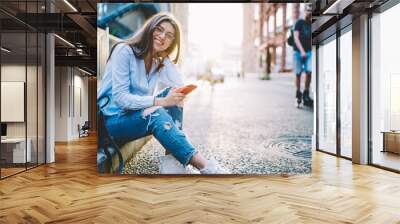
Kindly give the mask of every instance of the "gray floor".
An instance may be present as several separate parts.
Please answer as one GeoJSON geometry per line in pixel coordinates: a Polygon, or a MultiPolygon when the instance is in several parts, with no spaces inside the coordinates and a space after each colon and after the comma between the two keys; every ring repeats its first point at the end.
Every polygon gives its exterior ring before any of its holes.
{"type": "MultiPolygon", "coordinates": [[[[213,157],[235,174],[254,174],[307,173],[311,172],[311,137],[313,129],[313,113],[311,109],[305,107],[298,109],[295,105],[295,93],[293,76],[286,74],[274,74],[271,81],[262,81],[255,77],[249,77],[245,79],[227,78],[223,84],[216,84],[213,88],[207,83],[202,83],[198,89],[191,94],[185,105],[184,118],[184,131],[194,146],[208,158],[213,157]]],[[[136,157],[127,164],[125,173],[134,174],[158,174],[159,157],[164,154],[164,150],[154,137],[141,151],[136,157]]]]}

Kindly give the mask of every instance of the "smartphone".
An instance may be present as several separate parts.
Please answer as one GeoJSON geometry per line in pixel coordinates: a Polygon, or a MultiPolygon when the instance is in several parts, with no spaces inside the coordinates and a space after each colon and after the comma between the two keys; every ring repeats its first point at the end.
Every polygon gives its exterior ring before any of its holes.
{"type": "Polygon", "coordinates": [[[187,85],[178,89],[177,92],[182,93],[186,95],[193,91],[193,90],[197,88],[197,86],[192,84],[188,84],[190,85],[187,85]]]}

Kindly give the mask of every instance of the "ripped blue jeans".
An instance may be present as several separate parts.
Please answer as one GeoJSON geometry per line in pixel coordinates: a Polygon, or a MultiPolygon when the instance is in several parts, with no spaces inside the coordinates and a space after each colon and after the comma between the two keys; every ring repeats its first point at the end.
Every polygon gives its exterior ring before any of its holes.
{"type": "MultiPolygon", "coordinates": [[[[121,114],[105,117],[105,124],[109,133],[120,147],[121,146],[128,142],[150,135],[153,135],[161,144],[166,150],[170,151],[175,158],[182,164],[185,166],[189,163],[196,151],[185,135],[182,131],[183,111],[183,107],[173,106],[158,109],[149,115],[143,116],[144,109],[132,111],[127,111],[121,114]]],[[[162,97],[166,96],[171,88],[167,88],[157,96],[162,97]]]]}

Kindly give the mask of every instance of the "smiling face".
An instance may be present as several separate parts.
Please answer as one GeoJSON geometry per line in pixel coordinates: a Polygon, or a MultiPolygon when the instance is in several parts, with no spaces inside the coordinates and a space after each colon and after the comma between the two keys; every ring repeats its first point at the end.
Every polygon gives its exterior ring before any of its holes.
{"type": "Polygon", "coordinates": [[[149,18],[137,32],[130,38],[122,42],[129,44],[132,48],[136,57],[147,60],[154,59],[162,63],[159,63],[159,68],[163,67],[163,62],[167,57],[171,57],[171,61],[176,64],[179,60],[181,48],[180,43],[180,34],[181,34],[180,30],[179,23],[172,15],[162,12],[164,13],[158,13],[149,18]]]}
{"type": "Polygon", "coordinates": [[[169,22],[163,22],[156,26],[156,27],[153,33],[153,53],[160,53],[168,49],[174,41],[175,37],[175,30],[171,23],[169,22]]]}

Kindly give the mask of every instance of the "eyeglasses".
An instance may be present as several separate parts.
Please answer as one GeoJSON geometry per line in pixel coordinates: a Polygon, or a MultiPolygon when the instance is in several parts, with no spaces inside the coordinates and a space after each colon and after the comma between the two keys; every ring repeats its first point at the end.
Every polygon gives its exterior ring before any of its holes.
{"type": "Polygon", "coordinates": [[[155,29],[155,33],[158,35],[164,34],[165,36],[169,41],[173,41],[175,38],[174,34],[170,32],[165,31],[165,29],[164,28],[160,26],[156,26],[155,29]]]}

